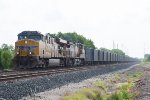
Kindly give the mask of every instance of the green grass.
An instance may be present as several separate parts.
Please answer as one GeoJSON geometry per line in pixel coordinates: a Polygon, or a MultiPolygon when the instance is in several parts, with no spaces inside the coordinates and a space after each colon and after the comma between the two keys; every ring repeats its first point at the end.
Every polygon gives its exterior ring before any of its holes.
{"type": "MultiPolygon", "coordinates": [[[[130,92],[131,87],[132,89],[132,84],[126,84],[121,86],[118,88],[120,89],[115,92],[109,95],[106,93],[102,92],[102,90],[101,90],[102,88],[86,88],[82,89],[79,91],[71,95],[67,96],[66,96],[61,100],[133,100],[134,94],[130,92]]],[[[97,80],[96,85],[104,87],[104,86],[103,82],[99,81],[98,82],[97,80]]]]}
{"type": "Polygon", "coordinates": [[[119,87],[119,90],[115,92],[110,95],[109,100],[133,100],[134,94],[135,93],[131,93],[130,90],[133,86],[133,84],[129,83],[124,85],[123,85],[119,87]]]}
{"type": "Polygon", "coordinates": [[[107,87],[105,82],[103,81],[97,81],[93,83],[93,85],[106,92],[107,91],[107,87]]]}
{"type": "Polygon", "coordinates": [[[77,93],[69,96],[65,96],[62,100],[88,100],[88,99],[85,95],[80,93],[77,93]]]}
{"type": "Polygon", "coordinates": [[[97,81],[93,83],[93,86],[95,87],[91,88],[84,88],[77,92],[71,95],[67,96],[64,97],[63,100],[107,100],[107,97],[108,99],[106,92],[107,94],[106,90],[106,86],[105,82],[101,81],[97,81]]]}
{"type": "Polygon", "coordinates": [[[144,75],[144,72],[140,71],[136,71],[136,72],[128,75],[128,80],[132,81],[136,81],[137,80],[144,75]]]}
{"type": "Polygon", "coordinates": [[[150,64],[150,62],[144,62],[144,61],[139,64],[142,66],[150,64]]]}
{"type": "MultiPolygon", "coordinates": [[[[118,87],[116,91],[110,94],[107,91],[108,88],[106,83],[103,81],[97,81],[93,83],[93,87],[91,88],[84,88],[79,91],[77,91],[77,92],[70,95],[67,95],[61,99],[64,100],[133,100],[137,93],[136,92],[132,93],[131,91],[134,86],[134,83],[133,82],[138,79],[143,75],[143,72],[137,71],[134,73],[132,73],[128,75],[128,79],[132,81],[129,82],[125,82],[128,84],[123,84],[118,87]]],[[[117,73],[115,76],[114,74],[115,80],[121,80],[121,78],[117,73]]]]}
{"type": "Polygon", "coordinates": [[[79,91],[71,95],[67,96],[66,96],[61,100],[107,100],[107,95],[104,94],[100,89],[96,88],[86,88],[82,89],[79,91]]]}

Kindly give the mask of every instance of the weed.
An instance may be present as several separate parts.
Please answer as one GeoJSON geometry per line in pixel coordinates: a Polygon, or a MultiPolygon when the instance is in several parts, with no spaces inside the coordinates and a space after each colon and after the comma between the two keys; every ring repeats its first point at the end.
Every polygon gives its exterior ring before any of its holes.
{"type": "Polygon", "coordinates": [[[102,90],[106,92],[107,90],[106,83],[103,81],[97,81],[93,83],[95,86],[102,90]]]}
{"type": "Polygon", "coordinates": [[[115,74],[115,78],[114,76],[115,80],[119,81],[121,78],[119,75],[120,74],[115,74]]]}
{"type": "Polygon", "coordinates": [[[81,90],[72,95],[68,96],[66,96],[62,99],[65,100],[107,100],[107,96],[101,89],[97,88],[85,88],[81,90]]]}
{"type": "Polygon", "coordinates": [[[128,77],[128,81],[135,81],[141,77],[143,76],[143,72],[138,71],[132,74],[129,74],[128,77]]]}

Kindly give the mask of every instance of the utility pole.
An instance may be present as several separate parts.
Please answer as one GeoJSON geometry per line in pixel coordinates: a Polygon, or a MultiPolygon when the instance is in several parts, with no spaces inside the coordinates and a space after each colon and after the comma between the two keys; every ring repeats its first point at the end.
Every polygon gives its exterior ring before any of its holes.
{"type": "Polygon", "coordinates": [[[118,43],[117,45],[117,50],[118,48],[118,43]]]}
{"type": "Polygon", "coordinates": [[[144,44],[144,56],[145,54],[145,42],[144,44]]]}
{"type": "Polygon", "coordinates": [[[115,44],[113,40],[113,49],[115,49],[115,44]]]}
{"type": "Polygon", "coordinates": [[[121,49],[123,50],[123,46],[124,47],[122,43],[121,45],[121,49]]]}

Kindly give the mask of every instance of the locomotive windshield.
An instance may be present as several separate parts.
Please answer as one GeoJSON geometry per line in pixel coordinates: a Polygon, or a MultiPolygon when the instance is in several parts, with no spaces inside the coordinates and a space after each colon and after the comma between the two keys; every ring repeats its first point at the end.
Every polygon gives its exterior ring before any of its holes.
{"type": "Polygon", "coordinates": [[[19,35],[18,38],[18,40],[24,39],[28,37],[24,35],[19,35]]]}
{"type": "Polygon", "coordinates": [[[31,32],[23,32],[18,35],[18,40],[24,39],[28,38],[26,39],[32,39],[38,41],[43,39],[43,35],[39,34],[41,33],[31,32]]]}
{"type": "Polygon", "coordinates": [[[31,35],[27,38],[30,39],[37,40],[37,41],[42,39],[40,35],[31,35]]]}
{"type": "Polygon", "coordinates": [[[23,35],[19,35],[18,38],[18,40],[29,38],[28,39],[38,40],[36,41],[42,40],[42,37],[39,35],[28,35],[30,36],[23,35]]]}

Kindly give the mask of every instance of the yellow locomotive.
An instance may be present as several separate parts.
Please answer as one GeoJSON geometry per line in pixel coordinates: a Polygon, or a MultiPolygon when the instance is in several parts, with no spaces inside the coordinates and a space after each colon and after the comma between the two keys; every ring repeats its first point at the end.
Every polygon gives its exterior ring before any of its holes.
{"type": "Polygon", "coordinates": [[[78,43],[73,43],[53,36],[49,33],[47,33],[44,37],[44,35],[37,31],[24,31],[18,34],[18,39],[15,43],[15,55],[14,62],[17,68],[18,67],[24,68],[31,67],[45,67],[49,66],[50,59],[55,59],[59,60],[59,65],[62,66],[68,66],[79,65],[84,64],[85,54],[84,46],[82,44],[78,43]]]}

